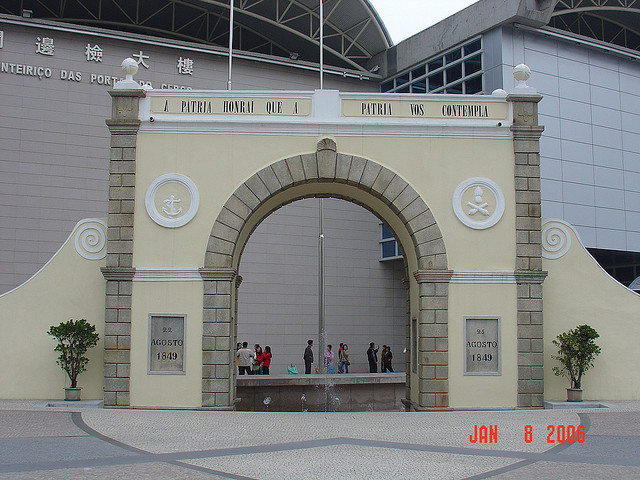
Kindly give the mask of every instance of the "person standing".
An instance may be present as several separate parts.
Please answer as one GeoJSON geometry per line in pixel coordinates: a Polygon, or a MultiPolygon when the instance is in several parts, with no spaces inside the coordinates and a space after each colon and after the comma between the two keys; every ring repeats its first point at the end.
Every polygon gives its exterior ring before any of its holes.
{"type": "Polygon", "coordinates": [[[378,360],[377,355],[378,349],[373,346],[375,346],[374,342],[371,342],[368,351],[367,349],[367,354],[370,371],[370,373],[377,373],[377,364],[378,360]]]}
{"type": "Polygon", "coordinates": [[[381,353],[380,364],[381,368],[381,372],[384,373],[386,372],[386,360],[387,346],[383,344],[383,348],[381,353]]]}
{"type": "Polygon", "coordinates": [[[237,353],[242,347],[242,343],[240,342],[238,342],[236,346],[236,350],[235,363],[237,368],[239,365],[239,360],[237,354],[237,353]]]}
{"type": "Polygon", "coordinates": [[[254,352],[248,348],[248,342],[242,342],[242,348],[237,351],[236,356],[238,359],[238,365],[239,375],[243,375],[246,373],[251,376],[252,372],[251,365],[252,367],[252,361],[255,357],[254,352]]]}
{"type": "Polygon", "coordinates": [[[265,375],[269,375],[269,369],[272,356],[271,350],[271,346],[265,346],[264,351],[258,359],[260,363],[261,367],[261,374],[265,375]]]}
{"type": "Polygon", "coordinates": [[[327,344],[327,349],[324,353],[324,366],[327,373],[333,374],[335,373],[335,369],[333,365],[334,358],[335,354],[332,350],[332,346],[330,343],[328,346],[327,344]]]}
{"type": "Polygon", "coordinates": [[[392,357],[393,357],[390,346],[386,346],[386,351],[383,357],[383,366],[384,364],[383,369],[384,372],[388,371],[392,373],[394,373],[394,371],[392,367],[392,357]]]}
{"type": "Polygon", "coordinates": [[[339,374],[343,373],[343,370],[342,365],[340,360],[341,356],[341,353],[344,346],[344,344],[342,341],[339,346],[338,355],[338,372],[339,374]]]}
{"type": "Polygon", "coordinates": [[[314,360],[312,348],[313,344],[313,340],[308,340],[308,344],[304,352],[303,358],[305,363],[305,374],[311,374],[311,366],[314,360]]]}
{"type": "Polygon", "coordinates": [[[349,360],[349,356],[348,345],[346,344],[345,343],[339,353],[339,372],[342,373],[348,373],[348,366],[350,365],[349,360]]]}
{"type": "Polygon", "coordinates": [[[262,348],[259,344],[255,344],[254,347],[254,361],[252,367],[252,373],[255,374],[261,374],[262,372],[262,366],[260,358],[262,357],[263,353],[262,348]]]}

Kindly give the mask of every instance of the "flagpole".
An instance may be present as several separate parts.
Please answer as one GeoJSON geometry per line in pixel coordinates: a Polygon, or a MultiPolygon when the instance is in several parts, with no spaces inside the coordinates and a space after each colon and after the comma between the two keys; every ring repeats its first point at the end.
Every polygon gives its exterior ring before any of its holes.
{"type": "Polygon", "coordinates": [[[324,61],[323,48],[324,37],[323,33],[324,13],[323,8],[324,0],[320,0],[320,11],[319,9],[320,17],[320,90],[323,90],[323,59],[324,61]]]}
{"type": "Polygon", "coordinates": [[[229,31],[229,47],[228,70],[228,75],[227,90],[232,90],[232,61],[233,53],[232,55],[233,41],[233,37],[234,15],[234,0],[230,0],[229,31]]]}

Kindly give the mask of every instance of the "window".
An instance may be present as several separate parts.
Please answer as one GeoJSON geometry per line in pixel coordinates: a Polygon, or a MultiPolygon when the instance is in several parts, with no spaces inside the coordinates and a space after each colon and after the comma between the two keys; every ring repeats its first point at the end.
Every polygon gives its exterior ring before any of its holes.
{"type": "Polygon", "coordinates": [[[423,65],[413,70],[411,74],[412,80],[415,80],[425,75],[426,73],[426,65],[423,65]]]}
{"type": "Polygon", "coordinates": [[[423,79],[417,82],[416,82],[411,85],[411,92],[414,93],[426,93],[427,89],[426,88],[426,81],[427,80],[423,79]]]}
{"type": "Polygon", "coordinates": [[[381,254],[380,261],[390,260],[402,258],[402,254],[398,244],[390,230],[382,223],[380,223],[381,231],[381,238],[380,242],[381,250],[381,254]]]}
{"type": "Polygon", "coordinates": [[[394,86],[394,81],[392,80],[385,82],[381,85],[381,92],[383,93],[392,90],[394,86]]]}
{"type": "Polygon", "coordinates": [[[398,74],[391,78],[386,79],[380,86],[380,92],[410,93],[424,93],[473,94],[482,93],[483,82],[482,59],[482,39],[479,37],[459,47],[452,49],[398,74]]]}
{"type": "Polygon", "coordinates": [[[468,76],[480,71],[482,68],[481,55],[477,55],[466,60],[465,60],[464,64],[465,70],[464,74],[468,76]]]}
{"type": "Polygon", "coordinates": [[[408,83],[409,81],[409,73],[406,73],[397,77],[396,78],[396,87],[399,87],[408,83]]]}

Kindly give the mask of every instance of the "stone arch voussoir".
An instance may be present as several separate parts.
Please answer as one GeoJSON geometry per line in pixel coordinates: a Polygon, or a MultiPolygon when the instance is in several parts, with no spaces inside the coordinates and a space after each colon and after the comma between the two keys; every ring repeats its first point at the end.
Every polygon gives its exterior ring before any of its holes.
{"type": "Polygon", "coordinates": [[[232,268],[235,250],[240,233],[251,217],[264,201],[284,190],[304,183],[315,182],[328,182],[347,183],[367,192],[384,202],[396,213],[406,227],[415,248],[419,268],[427,270],[445,270],[447,266],[446,253],[442,235],[429,208],[421,197],[404,179],[385,167],[373,161],[360,157],[338,153],[336,143],[330,139],[323,139],[318,143],[316,152],[283,159],[263,168],[240,185],[227,201],[215,222],[208,242],[205,259],[205,268],[232,268]]]}

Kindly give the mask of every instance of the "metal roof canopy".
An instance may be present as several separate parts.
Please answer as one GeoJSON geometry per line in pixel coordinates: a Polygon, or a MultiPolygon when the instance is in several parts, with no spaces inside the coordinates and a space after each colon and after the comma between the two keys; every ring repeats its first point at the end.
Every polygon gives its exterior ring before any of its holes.
{"type": "Polygon", "coordinates": [[[636,0],[558,0],[549,26],[612,44],[638,51],[640,50],[640,1],[636,0]]]}
{"type": "MultiPolygon", "coordinates": [[[[0,13],[21,16],[24,10],[30,10],[34,19],[53,20],[76,24],[171,38],[210,45],[228,47],[230,0],[4,0],[0,6],[0,13]]],[[[319,63],[319,0],[234,0],[234,49],[249,52],[319,63]]],[[[372,56],[385,50],[392,44],[389,34],[369,0],[324,0],[324,63],[331,66],[365,72],[372,56]]]]}

